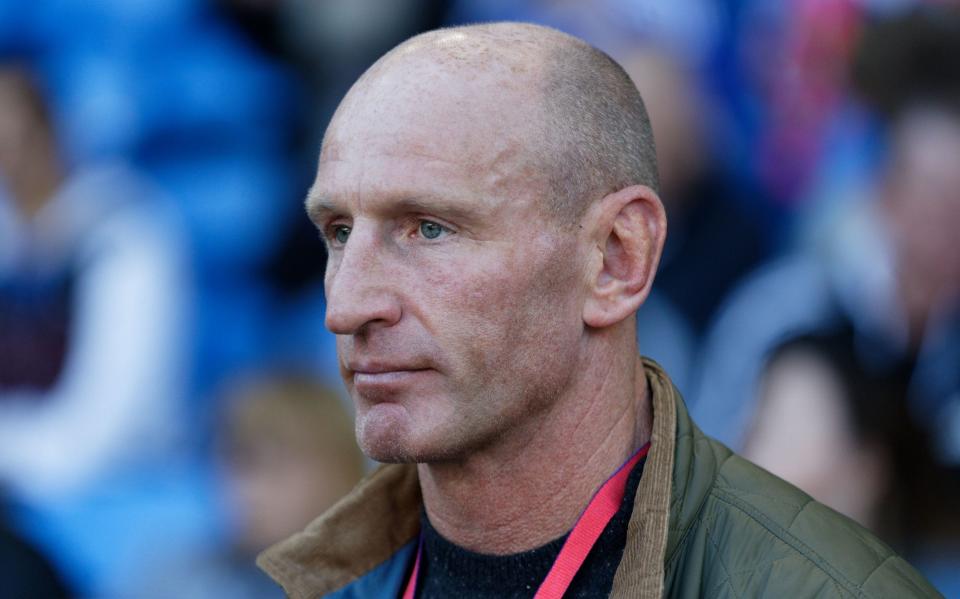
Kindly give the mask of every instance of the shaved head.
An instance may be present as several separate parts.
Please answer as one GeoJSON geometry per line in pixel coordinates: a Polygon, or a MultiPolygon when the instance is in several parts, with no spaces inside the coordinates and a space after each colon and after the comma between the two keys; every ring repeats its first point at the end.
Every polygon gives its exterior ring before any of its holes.
{"type": "Polygon", "coordinates": [[[637,363],[634,314],[650,289],[666,229],[648,120],[638,91],[624,71],[605,54],[566,34],[540,26],[501,23],[440,30],[414,37],[384,56],[349,90],[328,127],[306,208],[325,240],[328,256],[325,277],[327,329],[336,334],[342,376],[357,406],[358,440],[367,454],[381,461],[453,462],[506,442],[504,435],[513,430],[519,443],[560,405],[592,396],[614,362],[629,370],[637,363]]]}
{"type": "MultiPolygon", "coordinates": [[[[436,30],[411,38],[380,59],[356,83],[336,113],[324,141],[321,161],[336,155],[337,133],[344,120],[377,118],[376,112],[358,110],[365,103],[387,104],[392,99],[381,92],[385,80],[401,77],[424,98],[445,93],[449,76],[475,82],[477,97],[495,90],[500,110],[485,114],[491,121],[470,122],[476,127],[507,128],[523,141],[521,149],[505,150],[516,160],[515,154],[522,151],[527,181],[539,183],[544,209],[566,223],[575,223],[593,201],[629,185],[643,184],[658,192],[659,187],[652,129],[639,92],[625,71],[605,53],[574,37],[548,27],[516,23],[494,23],[436,30]]],[[[470,100],[458,99],[456,105],[468,104],[470,100]]]]}

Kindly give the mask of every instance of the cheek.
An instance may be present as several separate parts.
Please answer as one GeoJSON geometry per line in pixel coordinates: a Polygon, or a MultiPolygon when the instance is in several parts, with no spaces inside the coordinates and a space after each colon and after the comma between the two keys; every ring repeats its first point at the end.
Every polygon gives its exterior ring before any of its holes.
{"type": "Polygon", "coordinates": [[[426,301],[426,313],[424,319],[431,335],[448,353],[447,357],[459,363],[454,366],[459,370],[472,370],[489,370],[498,360],[498,356],[508,341],[510,327],[508,324],[511,300],[517,300],[513,282],[500,270],[492,271],[478,269],[477,265],[463,264],[461,268],[454,269],[454,273],[444,277],[430,277],[430,288],[435,291],[426,301]]]}
{"type": "Polygon", "coordinates": [[[443,329],[431,332],[463,348],[461,355],[470,365],[487,371],[488,376],[513,372],[530,358],[542,359],[547,352],[556,352],[576,347],[576,333],[581,325],[576,290],[578,280],[576,270],[570,266],[574,257],[556,252],[544,255],[524,255],[508,254],[499,259],[482,260],[475,257],[451,264],[450,275],[429,277],[431,287],[437,290],[434,299],[438,310],[443,310],[443,329]]]}

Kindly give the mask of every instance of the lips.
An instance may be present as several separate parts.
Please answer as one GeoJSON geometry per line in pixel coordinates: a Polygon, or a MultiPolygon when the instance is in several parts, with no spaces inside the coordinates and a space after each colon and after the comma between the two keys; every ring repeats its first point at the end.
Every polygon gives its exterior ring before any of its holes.
{"type": "Polygon", "coordinates": [[[428,364],[420,360],[378,360],[367,359],[363,360],[348,360],[345,365],[344,378],[348,381],[352,381],[355,386],[367,389],[377,388],[383,390],[390,388],[399,388],[411,383],[423,375],[433,370],[428,364]]]}
{"type": "Polygon", "coordinates": [[[364,364],[349,368],[347,382],[352,384],[353,389],[366,401],[377,403],[397,401],[401,397],[426,384],[427,379],[434,371],[430,369],[398,364],[364,364]]]}
{"type": "Polygon", "coordinates": [[[430,369],[424,365],[413,363],[383,362],[368,361],[354,362],[347,363],[347,371],[354,375],[383,375],[393,373],[416,372],[430,369]]]}

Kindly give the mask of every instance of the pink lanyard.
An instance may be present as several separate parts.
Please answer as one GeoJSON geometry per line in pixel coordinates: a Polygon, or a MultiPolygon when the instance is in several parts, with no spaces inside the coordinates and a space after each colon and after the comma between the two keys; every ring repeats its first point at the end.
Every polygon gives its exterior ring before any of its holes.
{"type": "MultiPolygon", "coordinates": [[[[646,456],[650,446],[649,441],[626,462],[601,486],[575,524],[549,572],[537,591],[534,599],[560,599],[564,594],[606,526],[618,510],[623,499],[628,478],[630,473],[639,460],[646,456]]],[[[418,549],[413,569],[404,591],[402,599],[414,599],[422,552],[422,543],[418,549]]]]}

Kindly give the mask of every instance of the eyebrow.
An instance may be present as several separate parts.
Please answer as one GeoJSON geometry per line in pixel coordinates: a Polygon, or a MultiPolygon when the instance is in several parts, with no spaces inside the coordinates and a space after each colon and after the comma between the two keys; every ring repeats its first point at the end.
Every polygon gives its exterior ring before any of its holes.
{"type": "MultiPolygon", "coordinates": [[[[378,210],[388,214],[415,213],[435,214],[439,216],[464,221],[473,221],[488,212],[482,204],[474,202],[467,205],[462,201],[452,200],[441,196],[423,195],[403,195],[382,202],[378,210]]],[[[314,223],[320,223],[328,216],[342,211],[333,200],[317,193],[312,187],[305,201],[305,207],[308,215],[314,223]]]]}
{"type": "Polygon", "coordinates": [[[304,202],[304,208],[310,220],[315,224],[319,225],[324,219],[328,215],[337,211],[335,206],[311,187],[304,202]]]}
{"type": "Polygon", "coordinates": [[[462,201],[452,200],[447,198],[434,196],[404,196],[391,203],[390,210],[399,213],[421,213],[432,214],[460,221],[471,221],[478,218],[486,212],[479,203],[473,202],[466,204],[462,201]]]}

